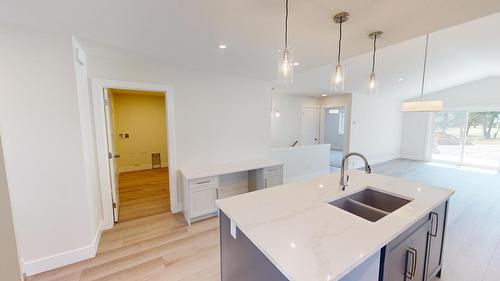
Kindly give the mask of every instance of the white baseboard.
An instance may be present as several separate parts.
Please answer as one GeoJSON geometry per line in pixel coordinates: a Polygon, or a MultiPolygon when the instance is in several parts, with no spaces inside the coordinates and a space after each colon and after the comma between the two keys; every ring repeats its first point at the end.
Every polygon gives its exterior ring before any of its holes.
{"type": "Polygon", "coordinates": [[[103,227],[103,222],[101,221],[99,225],[93,240],[91,244],[87,246],[46,257],[30,261],[24,262],[23,267],[24,272],[27,276],[31,276],[40,273],[44,272],[61,267],[95,257],[96,255],[102,233],[103,227]]]}
{"type": "MultiPolygon", "coordinates": [[[[152,169],[152,165],[150,164],[143,164],[145,165],[131,166],[121,167],[118,169],[118,173],[128,172],[135,171],[148,170],[152,169]]],[[[168,168],[168,164],[166,163],[162,163],[161,166],[163,168],[168,168]]]]}
{"type": "Polygon", "coordinates": [[[285,177],[284,182],[285,183],[287,183],[297,181],[307,180],[321,175],[328,174],[330,173],[330,169],[326,169],[328,170],[324,170],[316,172],[309,174],[296,177],[287,179],[285,177]]]}

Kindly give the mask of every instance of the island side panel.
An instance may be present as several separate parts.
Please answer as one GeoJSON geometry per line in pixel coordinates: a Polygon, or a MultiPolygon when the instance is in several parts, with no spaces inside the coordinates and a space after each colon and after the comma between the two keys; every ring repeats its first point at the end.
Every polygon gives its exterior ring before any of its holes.
{"type": "Polygon", "coordinates": [[[221,281],[253,281],[257,280],[276,281],[289,281],[269,260],[238,228],[235,240],[230,232],[230,219],[220,210],[220,238],[221,260],[221,281]]]}

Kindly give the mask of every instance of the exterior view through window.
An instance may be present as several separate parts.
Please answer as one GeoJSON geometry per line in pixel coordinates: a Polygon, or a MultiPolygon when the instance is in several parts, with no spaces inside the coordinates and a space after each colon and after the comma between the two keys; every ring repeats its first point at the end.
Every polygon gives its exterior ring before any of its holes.
{"type": "Polygon", "coordinates": [[[439,112],[433,114],[432,130],[433,134],[432,147],[432,160],[448,162],[473,166],[495,168],[500,170],[500,111],[485,111],[481,112],[439,112]]]}

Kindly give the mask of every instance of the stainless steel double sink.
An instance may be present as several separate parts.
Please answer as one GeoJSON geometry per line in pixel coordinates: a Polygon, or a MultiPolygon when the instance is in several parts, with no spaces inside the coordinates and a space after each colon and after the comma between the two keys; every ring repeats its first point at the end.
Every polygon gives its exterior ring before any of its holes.
{"type": "Polygon", "coordinates": [[[341,209],[357,216],[373,222],[377,221],[407,204],[412,201],[407,199],[395,196],[375,190],[369,186],[366,189],[330,202],[328,203],[341,209]]]}

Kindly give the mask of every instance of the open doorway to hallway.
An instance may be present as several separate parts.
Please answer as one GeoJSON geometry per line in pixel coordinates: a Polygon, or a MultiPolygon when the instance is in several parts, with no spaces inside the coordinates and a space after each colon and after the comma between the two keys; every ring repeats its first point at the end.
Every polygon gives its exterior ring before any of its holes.
{"type": "Polygon", "coordinates": [[[341,167],[342,159],[344,155],[345,129],[345,114],[346,112],[345,107],[323,107],[324,113],[324,130],[323,134],[324,138],[324,143],[330,143],[330,167],[341,167]]]}
{"type": "Polygon", "coordinates": [[[110,152],[110,171],[115,174],[111,176],[112,183],[114,208],[114,222],[123,222],[158,214],[170,212],[169,175],[168,170],[168,146],[165,92],[159,92],[108,88],[107,90],[108,100],[107,120],[108,148],[110,152]]]}

